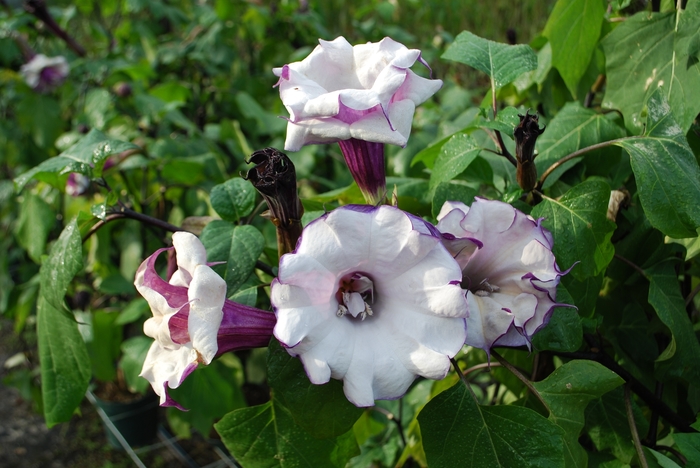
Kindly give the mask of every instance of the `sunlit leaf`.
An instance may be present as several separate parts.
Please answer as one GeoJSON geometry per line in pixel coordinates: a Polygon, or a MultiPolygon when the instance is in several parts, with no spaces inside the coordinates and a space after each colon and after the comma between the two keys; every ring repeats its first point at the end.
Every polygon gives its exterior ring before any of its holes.
{"type": "Polygon", "coordinates": [[[74,145],[59,155],[45,161],[19,176],[15,180],[16,191],[20,191],[29,180],[36,176],[46,173],[57,173],[62,174],[70,172],[77,172],[89,176],[100,176],[103,164],[110,155],[117,154],[129,150],[139,150],[138,146],[128,142],[112,139],[98,130],[94,129],[74,145]]]}
{"type": "Polygon", "coordinates": [[[479,37],[467,31],[462,31],[442,56],[443,59],[453,60],[473,67],[487,74],[492,79],[492,87],[499,89],[514,80],[520,75],[537,67],[537,56],[529,45],[509,45],[488,40],[479,37]]]}
{"type": "Polygon", "coordinates": [[[212,206],[222,218],[228,221],[235,222],[241,218],[250,214],[254,208],[255,200],[255,190],[251,183],[241,178],[236,177],[216,186],[211,190],[210,199],[212,206]]]}
{"type": "Polygon", "coordinates": [[[689,51],[692,38],[700,28],[700,5],[696,2],[688,2],[687,10],[665,13],[650,13],[644,10],[628,18],[601,41],[606,57],[606,68],[607,84],[602,106],[606,108],[619,109],[625,117],[625,125],[632,133],[641,134],[643,129],[643,108],[649,97],[659,88],[667,99],[680,127],[680,132],[684,134],[700,111],[700,102],[697,98],[700,93],[700,63],[690,60],[689,51]]]}
{"type": "Polygon", "coordinates": [[[41,280],[41,294],[51,307],[60,311],[67,311],[64,299],[68,286],[78,272],[83,269],[82,246],[82,240],[75,219],[66,226],[52,247],[49,255],[42,265],[40,272],[41,280]]]}
{"type": "Polygon", "coordinates": [[[552,53],[552,64],[559,72],[571,93],[576,99],[578,82],[585,73],[598,41],[605,12],[606,3],[601,0],[558,0],[548,20],[543,33],[550,41],[552,53]]]}
{"type": "Polygon", "coordinates": [[[440,184],[449,181],[462,173],[477,156],[481,150],[474,138],[467,134],[459,133],[450,138],[442,147],[436,159],[430,179],[430,186],[432,191],[440,184]]]}
{"type": "Polygon", "coordinates": [[[700,167],[685,137],[685,133],[675,120],[672,109],[659,89],[649,97],[648,106],[647,131],[645,136],[621,140],[617,144],[628,152],[637,183],[639,196],[644,212],[652,225],[668,236],[676,238],[695,237],[700,223],[700,167]]]}
{"type": "Polygon", "coordinates": [[[531,215],[536,218],[544,217],[543,225],[552,232],[554,240],[554,251],[559,267],[568,268],[576,262],[581,262],[573,268],[570,274],[581,280],[601,273],[612,259],[615,250],[610,240],[616,225],[606,218],[610,189],[606,182],[599,180],[588,180],[570,189],[560,200],[546,198],[532,210],[531,215]]]}

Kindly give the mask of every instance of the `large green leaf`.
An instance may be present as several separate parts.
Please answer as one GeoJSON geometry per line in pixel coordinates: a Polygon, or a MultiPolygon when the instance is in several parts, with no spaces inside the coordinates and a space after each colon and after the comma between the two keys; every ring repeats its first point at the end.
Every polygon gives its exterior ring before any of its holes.
{"type": "MultiPolygon", "coordinates": [[[[53,245],[49,255],[42,265],[40,271],[41,293],[45,300],[54,308],[61,311],[68,311],[63,300],[69,284],[77,273],[83,269],[82,242],[77,222],[74,220],[67,224],[57,240],[53,245]]],[[[73,319],[72,315],[68,318],[73,319]]]]}
{"type": "Polygon", "coordinates": [[[154,342],[152,338],[144,336],[136,336],[123,341],[121,344],[122,357],[119,362],[119,367],[123,374],[130,391],[136,393],[143,393],[150,387],[149,382],[145,379],[139,376],[148,351],[154,342]]]}
{"type": "Polygon", "coordinates": [[[596,362],[584,360],[574,360],[560,367],[544,380],[533,384],[542,397],[547,403],[551,411],[549,419],[565,431],[565,454],[567,467],[587,467],[587,454],[583,447],[579,444],[578,440],[585,423],[584,413],[589,402],[599,397],[624,383],[623,379],[613,372],[596,362]]]}
{"type": "Polygon", "coordinates": [[[299,359],[292,356],[274,339],[269,348],[268,361],[268,375],[270,386],[276,391],[275,395],[281,398],[289,409],[297,424],[314,437],[319,438],[336,437],[350,430],[362,413],[362,409],[356,407],[348,401],[343,392],[343,386],[341,382],[333,379],[324,385],[315,385],[310,382],[299,359]]]}
{"type": "Polygon", "coordinates": [[[45,161],[19,176],[15,180],[16,191],[20,191],[29,180],[36,176],[49,173],[55,173],[62,174],[70,172],[77,172],[89,176],[100,176],[104,162],[111,155],[130,150],[136,150],[140,148],[132,143],[112,139],[98,130],[94,129],[75,144],[59,155],[45,161]]]}
{"type": "Polygon", "coordinates": [[[20,209],[15,231],[19,244],[26,249],[28,254],[33,261],[37,263],[41,263],[41,256],[43,255],[49,233],[56,222],[55,214],[51,206],[39,196],[31,193],[26,193],[20,209]]]}
{"type": "Polygon", "coordinates": [[[675,269],[675,261],[664,261],[646,270],[650,280],[649,297],[649,302],[655,309],[658,317],[670,330],[672,334],[672,341],[668,348],[657,361],[656,369],[665,377],[669,376],[680,377],[696,385],[700,385],[700,347],[691,322],[685,309],[685,303],[680,291],[680,285],[675,269]]]}
{"type": "Polygon", "coordinates": [[[79,331],[77,322],[68,317],[44,298],[43,293],[46,289],[42,287],[42,293],[39,297],[37,309],[37,327],[42,383],[42,392],[45,418],[47,426],[51,427],[55,424],[69,420],[77,407],[84,397],[91,375],[91,365],[85,343],[79,331]]]}
{"type": "Polygon", "coordinates": [[[677,433],[673,435],[674,441],[678,446],[682,453],[686,458],[688,462],[687,466],[700,466],[700,434],[696,433],[677,433]]]}
{"type": "MultiPolygon", "coordinates": [[[[590,403],[585,411],[585,421],[586,431],[598,451],[610,450],[617,459],[628,465],[634,456],[635,452],[625,406],[623,389],[619,387],[590,403]]],[[[646,434],[648,423],[643,413],[632,400],[633,413],[639,434],[646,434]]]]}
{"type": "Polygon", "coordinates": [[[586,71],[598,41],[605,12],[606,4],[601,0],[558,0],[549,18],[544,30],[543,35],[547,37],[551,46],[552,64],[559,72],[571,93],[576,98],[576,92],[579,81],[586,71]]]}
{"type": "MultiPolygon", "coordinates": [[[[577,150],[602,142],[624,137],[625,131],[605,116],[585,108],[578,102],[571,102],[566,104],[548,124],[546,130],[538,139],[536,145],[539,154],[535,160],[539,175],[541,174],[552,164],[577,150]]],[[[619,159],[620,149],[609,147],[586,154],[585,158],[588,167],[608,167],[619,159]]],[[[575,158],[561,166],[548,176],[545,182],[544,188],[549,187],[568,169],[579,162],[581,158],[575,158]]]]}
{"type": "Polygon", "coordinates": [[[430,468],[447,467],[489,468],[506,467],[530,467],[535,468],[564,467],[564,431],[534,411],[524,407],[514,406],[480,406],[467,388],[460,382],[435,397],[422,409],[418,417],[421,430],[424,451],[430,468]]]}
{"type": "Polygon", "coordinates": [[[241,178],[234,178],[229,180],[212,188],[210,195],[210,199],[212,206],[222,218],[228,221],[236,222],[241,218],[250,214],[254,208],[255,202],[255,190],[251,183],[241,178]]]}
{"type": "Polygon", "coordinates": [[[649,97],[646,136],[621,140],[617,144],[625,149],[630,155],[630,160],[636,179],[640,201],[647,217],[652,225],[668,236],[675,238],[696,237],[700,221],[700,167],[685,137],[684,131],[678,124],[661,90],[658,90],[649,97]]]}
{"type": "Polygon", "coordinates": [[[201,240],[207,250],[209,262],[226,262],[226,266],[220,265],[212,267],[219,272],[223,272],[227,285],[228,296],[234,294],[246,281],[255,268],[255,264],[263,249],[265,241],[263,236],[257,229],[250,225],[236,226],[226,221],[216,220],[208,224],[202,232],[201,240]]]}
{"type": "Polygon", "coordinates": [[[488,40],[479,37],[467,31],[462,31],[442,56],[443,59],[453,60],[473,67],[487,74],[491,79],[492,92],[515,80],[519,75],[537,68],[537,56],[531,47],[527,45],[509,45],[488,40]]]}
{"type": "Polygon", "coordinates": [[[614,248],[610,240],[616,225],[606,218],[610,189],[606,182],[599,180],[588,180],[570,189],[559,201],[547,197],[531,211],[531,215],[536,218],[544,217],[543,225],[552,232],[554,239],[554,251],[559,265],[568,268],[576,262],[581,262],[571,270],[571,274],[581,280],[591,276],[596,276],[604,270],[614,255],[614,248]]]}
{"type": "Polygon", "coordinates": [[[700,1],[688,1],[688,9],[677,12],[657,13],[639,12],[622,23],[602,41],[606,59],[607,86],[602,106],[608,108],[619,109],[625,117],[625,124],[632,133],[640,133],[643,128],[643,108],[650,95],[658,88],[662,89],[679,124],[681,133],[686,133],[700,109],[700,67],[697,60],[691,60],[689,53],[692,37],[700,28],[700,1]]]}
{"type": "Polygon", "coordinates": [[[240,464],[247,468],[285,468],[298,467],[319,468],[334,467],[343,468],[348,460],[359,453],[356,440],[352,431],[333,439],[316,439],[296,425],[288,409],[274,399],[262,405],[235,410],[224,417],[215,426],[227,448],[240,464]]]}
{"type": "Polygon", "coordinates": [[[475,139],[470,135],[462,133],[458,133],[449,139],[442,147],[438,155],[430,177],[430,188],[432,192],[441,183],[448,182],[464,171],[469,165],[477,157],[481,150],[475,139]]]}

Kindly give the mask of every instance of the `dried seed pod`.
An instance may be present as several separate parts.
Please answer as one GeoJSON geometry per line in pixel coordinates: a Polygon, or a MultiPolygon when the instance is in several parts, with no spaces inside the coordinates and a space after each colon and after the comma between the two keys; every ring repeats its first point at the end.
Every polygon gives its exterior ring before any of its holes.
{"type": "Polygon", "coordinates": [[[514,135],[516,143],[517,176],[517,182],[524,191],[529,191],[536,187],[537,181],[537,170],[534,161],[535,157],[534,150],[536,141],[539,135],[543,133],[546,127],[540,129],[538,122],[539,118],[537,114],[530,115],[528,110],[525,115],[519,115],[520,119],[520,124],[514,130],[514,135]]]}

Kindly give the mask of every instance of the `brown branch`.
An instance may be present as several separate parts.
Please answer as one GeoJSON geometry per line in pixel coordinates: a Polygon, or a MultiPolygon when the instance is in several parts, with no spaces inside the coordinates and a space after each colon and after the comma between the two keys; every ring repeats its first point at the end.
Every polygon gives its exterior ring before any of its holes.
{"type": "Polygon", "coordinates": [[[25,0],[24,5],[24,9],[41,21],[56,35],[60,38],[77,54],[82,57],[86,56],[86,51],[79,43],[64,30],[61,28],[51,15],[47,8],[45,0],[25,0]]]}
{"type": "Polygon", "coordinates": [[[492,349],[491,354],[498,360],[501,365],[505,367],[519,379],[541,403],[545,407],[549,414],[553,413],[552,412],[549,406],[534,386],[530,380],[526,378],[523,374],[507,361],[496,351],[492,349]]]}
{"type": "Polygon", "coordinates": [[[639,273],[645,278],[647,278],[647,275],[645,271],[640,267],[631,261],[623,257],[618,254],[614,254],[614,258],[615,258],[625,263],[634,269],[639,273]]]}
{"type": "Polygon", "coordinates": [[[686,298],[685,301],[685,305],[686,307],[691,303],[694,298],[700,291],[700,284],[698,284],[689,294],[686,298]]]}
{"type": "Polygon", "coordinates": [[[507,149],[501,134],[499,130],[495,130],[495,132],[499,148],[501,152],[500,154],[505,157],[512,164],[517,167],[517,161],[507,149]]]}
{"type": "Polygon", "coordinates": [[[556,169],[565,163],[586,153],[610,146],[630,138],[637,138],[635,137],[626,137],[622,138],[611,140],[586,147],[578,150],[559,160],[554,163],[542,174],[538,183],[538,187],[542,187],[547,177],[556,169]]]}
{"type": "Polygon", "coordinates": [[[624,399],[627,418],[629,427],[632,435],[633,441],[640,465],[643,468],[648,468],[648,464],[643,451],[633,414],[632,409],[629,384],[626,384],[624,388],[624,399]]]}

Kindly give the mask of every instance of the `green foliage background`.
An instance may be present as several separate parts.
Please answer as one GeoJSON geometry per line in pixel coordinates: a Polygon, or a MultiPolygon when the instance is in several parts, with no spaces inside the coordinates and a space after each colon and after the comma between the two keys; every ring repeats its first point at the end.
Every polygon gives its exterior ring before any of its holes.
{"type": "MultiPolygon", "coordinates": [[[[182,435],[215,429],[242,466],[513,466],[556,467],[691,466],[699,465],[700,349],[698,344],[700,189],[700,1],[561,0],[545,2],[379,1],[200,1],[90,0],[49,2],[49,14],[87,53],[68,45],[15,0],[0,2],[0,224],[0,313],[12,320],[16,333],[38,336],[40,379],[15,368],[7,380],[25,388],[41,384],[39,403],[50,426],[70,419],[89,385],[110,382],[140,393],[148,388],[137,375],[149,344],[140,331],[150,312],[131,284],[141,260],[166,244],[173,226],[198,234],[224,277],[231,300],[269,309],[268,287],[278,260],[274,227],[261,216],[260,196],[237,174],[248,169],[245,158],[261,147],[283,147],[286,124],[271,68],[304,58],[321,39],[343,35],[353,44],[387,36],[421,51],[444,88],[416,111],[411,138],[405,148],[388,147],[388,187],[396,187],[399,207],[433,221],[445,199],[471,202],[476,195],[505,201],[543,221],[554,237],[554,251],[561,269],[573,268],[560,285],[556,298],[578,309],[556,308],[550,324],[535,337],[532,349],[499,349],[496,361],[471,348],[456,356],[464,378],[453,372],[440,382],[418,380],[404,398],[361,411],[348,403],[338,382],[311,386],[300,364],[273,341],[267,350],[227,354],[207,368],[196,371],[173,395],[192,411],[168,411],[169,422],[182,435]],[[503,152],[514,153],[513,129],[527,109],[536,110],[546,131],[537,142],[538,193],[523,193],[503,152]],[[19,74],[27,47],[49,56],[65,55],[72,69],[66,82],[48,94],[29,89],[19,74]],[[71,172],[92,180],[85,194],[69,197],[65,187],[71,172]],[[614,216],[608,211],[612,190],[624,200],[614,216]],[[142,213],[162,224],[143,223],[142,213]]],[[[337,205],[364,202],[335,145],[318,145],[293,153],[306,222],[337,205]]]]}

